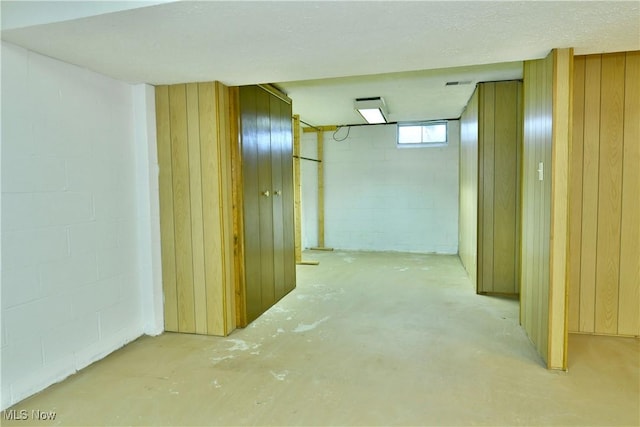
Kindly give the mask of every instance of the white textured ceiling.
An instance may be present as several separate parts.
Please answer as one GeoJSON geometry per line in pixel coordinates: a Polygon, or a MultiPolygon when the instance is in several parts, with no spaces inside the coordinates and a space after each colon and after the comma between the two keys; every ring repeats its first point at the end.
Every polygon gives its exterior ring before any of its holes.
{"type": "MultiPolygon", "coordinates": [[[[510,62],[544,57],[553,47],[574,47],[577,54],[640,49],[640,2],[475,1],[408,1],[207,1],[149,2],[147,7],[139,7],[141,2],[131,2],[131,10],[125,2],[95,16],[87,16],[92,2],[42,2],[40,6],[56,4],[61,13],[51,13],[51,24],[42,19],[31,22],[18,12],[28,6],[6,0],[2,2],[3,18],[2,40],[132,83],[146,82],[153,84],[216,80],[232,85],[272,82],[291,82],[281,85],[292,94],[296,111],[317,123],[350,122],[352,111],[327,115],[347,101],[335,98],[325,105],[311,100],[311,92],[322,94],[317,81],[307,85],[291,83],[295,81],[382,74],[510,62]],[[86,10],[76,16],[61,11],[79,9],[82,4],[86,10]],[[314,117],[313,109],[325,112],[314,117]],[[299,99],[305,110],[295,106],[299,99]]],[[[411,81],[418,85],[433,80],[428,72],[423,79],[410,72],[405,83],[403,74],[381,77],[388,85],[372,78],[343,80],[354,84],[349,89],[333,90],[336,96],[362,92],[366,96],[385,96],[396,120],[405,120],[403,103],[412,103],[413,115],[447,117],[461,110],[460,99],[468,98],[470,91],[448,98],[448,93],[421,94],[433,112],[418,111],[417,92],[409,87],[411,81]],[[398,96],[392,101],[394,88],[411,96],[398,96]],[[369,90],[363,85],[366,80],[373,85],[369,90]],[[447,105],[457,99],[457,109],[447,105]],[[432,108],[441,103],[442,109],[432,108]]],[[[476,69],[486,79],[502,79],[505,73],[505,66],[498,66],[493,77],[490,67],[476,69]]],[[[29,8],[38,7],[39,2],[28,2],[29,8]]]]}

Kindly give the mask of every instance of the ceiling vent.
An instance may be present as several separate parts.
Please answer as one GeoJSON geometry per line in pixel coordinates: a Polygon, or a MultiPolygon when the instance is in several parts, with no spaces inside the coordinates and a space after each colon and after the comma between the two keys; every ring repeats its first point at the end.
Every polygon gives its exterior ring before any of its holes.
{"type": "Polygon", "coordinates": [[[445,83],[445,86],[449,86],[466,85],[471,84],[471,81],[451,81],[445,83]]]}

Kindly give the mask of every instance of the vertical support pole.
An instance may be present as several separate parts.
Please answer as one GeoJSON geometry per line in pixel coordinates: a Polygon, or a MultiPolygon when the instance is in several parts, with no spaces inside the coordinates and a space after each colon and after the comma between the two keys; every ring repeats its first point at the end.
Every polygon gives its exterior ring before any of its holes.
{"type": "Polygon", "coordinates": [[[318,248],[325,248],[324,210],[324,178],[323,155],[323,140],[324,132],[321,131],[316,132],[317,138],[317,156],[318,164],[317,162],[318,198],[317,204],[318,206],[318,248]]]}
{"type": "Polygon", "coordinates": [[[298,264],[302,262],[301,239],[301,197],[302,193],[301,188],[300,150],[300,119],[299,115],[293,115],[293,151],[294,173],[294,203],[295,239],[295,246],[294,250],[295,254],[295,262],[298,264]]]}

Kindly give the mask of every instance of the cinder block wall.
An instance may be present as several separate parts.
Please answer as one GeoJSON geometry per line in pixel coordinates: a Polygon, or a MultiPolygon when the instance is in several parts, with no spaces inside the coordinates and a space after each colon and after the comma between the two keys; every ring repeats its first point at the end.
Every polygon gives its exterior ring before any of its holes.
{"type": "MultiPolygon", "coordinates": [[[[449,254],[457,254],[458,228],[458,173],[459,121],[449,121],[448,146],[423,148],[396,148],[396,129],[395,125],[353,127],[344,141],[335,141],[332,137],[333,132],[326,132],[324,140],[325,196],[325,240],[327,246],[342,249],[384,251],[431,252],[449,254]]],[[[303,185],[303,207],[316,204],[306,199],[316,195],[312,188],[307,191],[308,186],[316,185],[311,174],[304,174],[303,185]]],[[[315,222],[306,217],[304,222],[306,237],[316,237],[315,222]]],[[[303,140],[303,156],[315,157],[312,149],[310,153],[304,150],[308,140],[303,140]]],[[[336,134],[336,139],[345,138],[346,128],[336,134]]],[[[315,170],[315,165],[304,163],[304,167],[315,170]]],[[[314,214],[305,209],[304,215],[314,214]]]]}
{"type": "Polygon", "coordinates": [[[143,282],[152,280],[150,215],[147,146],[136,148],[138,133],[134,121],[134,86],[7,44],[2,43],[2,338],[1,345],[2,409],[69,375],[141,335],[146,327],[142,297],[149,299],[152,292],[143,288],[143,282]],[[139,163],[147,166],[147,172],[140,170],[139,163]]]}

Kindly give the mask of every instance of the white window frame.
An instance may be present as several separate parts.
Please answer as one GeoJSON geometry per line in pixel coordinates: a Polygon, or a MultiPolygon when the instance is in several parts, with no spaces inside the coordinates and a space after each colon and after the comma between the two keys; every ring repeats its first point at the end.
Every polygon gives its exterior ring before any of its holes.
{"type": "Polygon", "coordinates": [[[433,121],[402,122],[397,122],[396,142],[398,148],[425,147],[440,147],[448,145],[448,120],[435,120],[433,121]],[[432,142],[424,141],[424,132],[421,138],[421,142],[400,142],[400,129],[403,127],[420,127],[422,128],[437,125],[445,125],[445,137],[444,141],[434,141],[432,142]]]}

